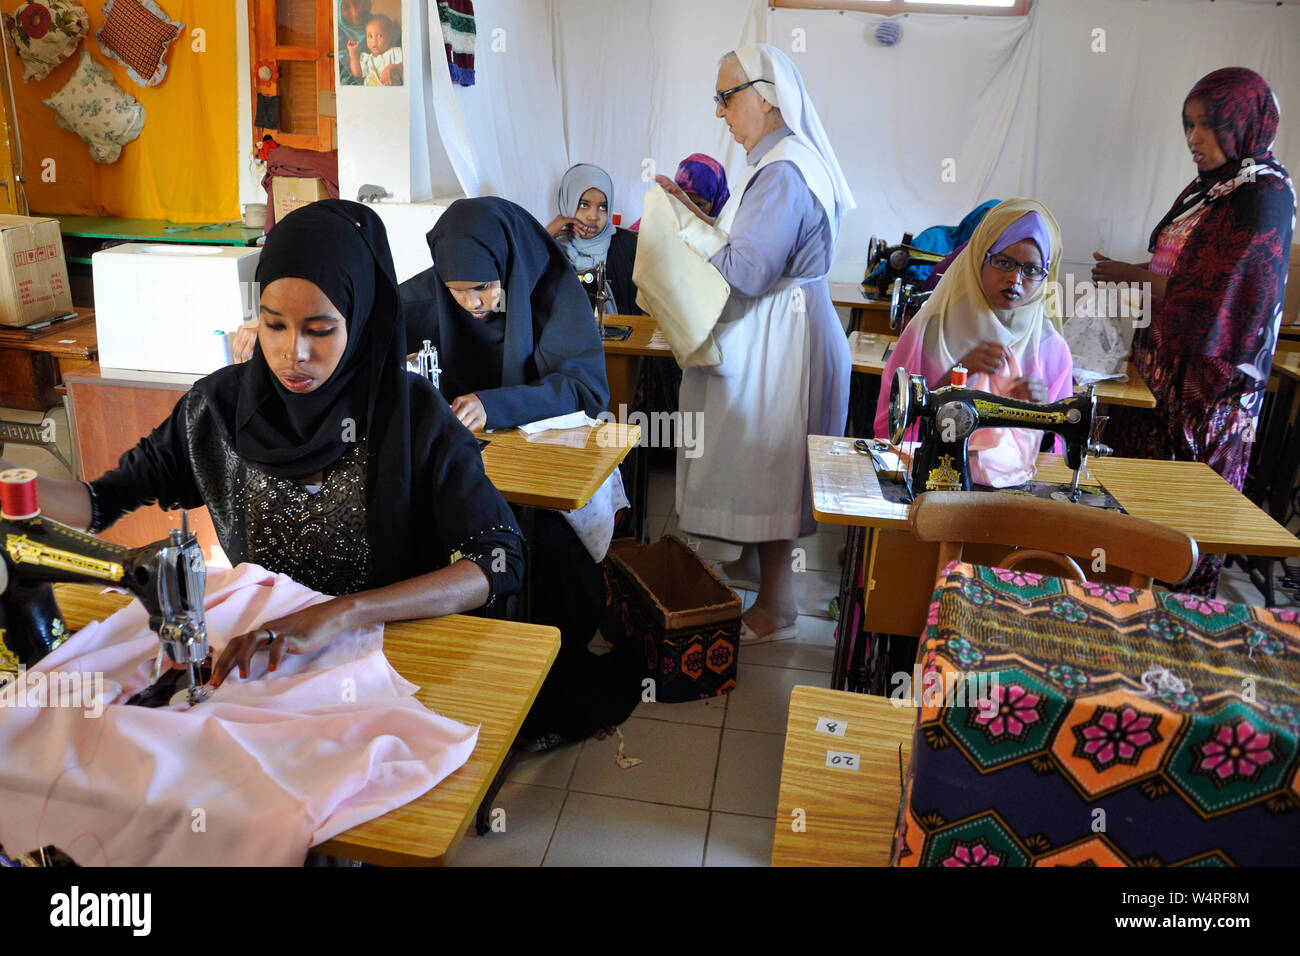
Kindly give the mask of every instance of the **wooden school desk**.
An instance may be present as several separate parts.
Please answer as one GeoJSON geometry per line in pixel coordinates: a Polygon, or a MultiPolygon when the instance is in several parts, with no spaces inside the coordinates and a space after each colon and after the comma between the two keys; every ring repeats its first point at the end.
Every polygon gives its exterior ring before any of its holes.
{"type": "Polygon", "coordinates": [[[864,294],[862,287],[858,282],[828,282],[833,306],[850,308],[850,331],[872,332],[885,335],[892,334],[889,323],[890,300],[871,298],[864,294]]]}
{"type": "Polygon", "coordinates": [[[566,511],[579,508],[586,504],[640,439],[640,426],[615,423],[603,423],[598,426],[526,436],[517,429],[474,433],[490,443],[481,451],[486,475],[509,503],[566,511]],[[582,443],[571,446],[568,440],[582,443]]]}
{"type": "MultiPolygon", "coordinates": [[[[629,414],[634,409],[637,395],[647,396],[651,394],[651,368],[653,359],[673,359],[673,354],[664,335],[653,318],[647,315],[620,315],[607,315],[607,325],[632,327],[633,332],[623,341],[608,340],[604,342],[607,376],[610,389],[609,409],[620,417],[620,405],[625,406],[629,414]]],[[[631,456],[632,486],[630,492],[633,514],[633,526],[635,535],[641,543],[648,543],[649,441],[657,434],[652,430],[645,443],[631,456]]]]}
{"type": "Polygon", "coordinates": [[[800,685],[792,689],[784,748],[772,859],[772,866],[883,866],[889,863],[894,826],[901,799],[901,766],[905,771],[910,755],[917,713],[912,706],[894,706],[888,698],[800,685]],[[856,770],[843,759],[829,766],[832,751],[856,756],[856,770]],[[831,734],[827,718],[842,735],[831,734]]]}
{"type": "MultiPolygon", "coordinates": [[[[853,372],[879,376],[883,373],[890,353],[897,343],[898,337],[892,334],[866,333],[853,332],[848,337],[853,366],[853,372]]],[[[1128,382],[1103,381],[1096,384],[1096,395],[1098,404],[1123,405],[1150,409],[1156,407],[1155,398],[1131,362],[1128,365],[1128,382]]]]}
{"type": "MultiPolygon", "coordinates": [[[[870,456],[855,451],[852,439],[810,435],[808,444],[814,515],[819,521],[864,529],[864,534],[850,534],[840,596],[841,619],[831,686],[841,688],[846,677],[853,590],[859,568],[865,568],[866,589],[862,631],[919,636],[923,630],[935,576],[939,545],[916,542],[907,523],[908,505],[889,502],[883,497],[870,456]]],[[[1201,554],[1233,554],[1300,557],[1300,541],[1203,463],[1090,457],[1083,480],[1098,480],[1128,513],[1185,532],[1197,542],[1201,554]]],[[[1058,454],[1040,454],[1037,480],[1067,482],[1072,474],[1058,454]]]]}
{"type": "MultiPolygon", "coordinates": [[[[560,636],[555,628],[454,615],[443,618],[387,624],[384,635],[384,653],[396,671],[420,687],[415,697],[438,714],[471,725],[480,725],[478,742],[467,763],[423,796],[313,848],[316,852],[385,865],[438,865],[446,863],[464,835],[558,652],[560,636]]],[[[124,594],[103,594],[96,586],[56,584],[57,598],[70,629],[75,632],[92,620],[101,619],[133,600],[124,594]]]]}

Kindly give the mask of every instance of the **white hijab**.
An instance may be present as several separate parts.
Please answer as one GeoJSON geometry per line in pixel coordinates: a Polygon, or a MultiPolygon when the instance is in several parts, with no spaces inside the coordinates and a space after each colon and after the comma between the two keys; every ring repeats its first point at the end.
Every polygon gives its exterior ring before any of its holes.
{"type": "Polygon", "coordinates": [[[797,139],[820,157],[825,167],[834,192],[834,210],[826,210],[833,236],[837,235],[840,223],[844,215],[856,206],[850,189],[813,103],[806,90],[800,73],[786,54],[778,48],[765,44],[740,46],[733,51],[748,80],[767,80],[767,83],[757,83],[751,88],[780,111],[785,124],[797,139]]]}

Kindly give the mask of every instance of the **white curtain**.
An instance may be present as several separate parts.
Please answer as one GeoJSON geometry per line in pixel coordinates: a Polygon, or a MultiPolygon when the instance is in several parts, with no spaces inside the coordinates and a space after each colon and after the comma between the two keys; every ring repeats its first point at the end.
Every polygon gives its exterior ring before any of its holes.
{"type": "Polygon", "coordinates": [[[642,198],[654,171],[671,176],[679,160],[697,150],[719,158],[734,181],[744,167],[743,151],[714,115],[712,100],[718,55],[743,43],[770,42],[789,52],[803,75],[859,204],[842,225],[834,276],[860,277],[870,234],[892,240],[934,224],[954,224],[982,200],[1020,195],[1043,200],[1061,222],[1068,263],[1085,264],[1095,248],[1119,258],[1144,259],[1148,233],[1194,172],[1178,119],[1183,98],[1200,75],[1235,64],[1260,71],[1280,99],[1283,120],[1274,151],[1291,172],[1300,172],[1300,59],[1293,52],[1300,30],[1300,4],[1259,0],[1034,0],[1029,18],[911,15],[900,17],[901,40],[887,48],[873,38],[882,16],[853,12],[769,9],[760,0],[482,0],[477,3],[476,87],[455,89],[483,193],[511,197],[545,223],[552,219],[559,177],[574,162],[593,162],[610,172],[616,192],[612,211],[628,226],[640,216],[642,198]]]}
{"type": "MultiPolygon", "coordinates": [[[[703,152],[723,162],[730,179],[744,168],[744,151],[715,116],[713,100],[718,56],[743,44],[762,41],[767,7],[758,0],[556,0],[557,16],[555,59],[564,107],[564,128],[570,163],[589,162],[606,169],[613,181],[615,196],[611,213],[620,214],[625,227],[641,217],[641,201],[656,172],[672,177],[679,162],[693,152],[703,152]]],[[[547,219],[554,217],[558,180],[552,185],[547,219]]]]}

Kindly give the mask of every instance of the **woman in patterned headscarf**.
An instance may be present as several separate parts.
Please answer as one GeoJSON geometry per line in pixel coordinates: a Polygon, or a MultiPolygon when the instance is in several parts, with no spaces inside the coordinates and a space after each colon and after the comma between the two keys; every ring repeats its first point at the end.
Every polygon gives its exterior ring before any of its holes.
{"type": "MultiPolygon", "coordinates": [[[[1262,405],[1280,324],[1296,207],[1291,179],[1270,151],[1279,124],[1279,104],[1263,78],[1245,68],[1224,68],[1202,77],[1187,96],[1182,112],[1183,133],[1199,172],[1153,231],[1149,246],[1153,258],[1144,265],[1123,263],[1095,254],[1094,280],[1108,282],[1150,282],[1153,294],[1150,325],[1135,334],[1131,358],[1158,401],[1154,410],[1117,409],[1106,437],[1118,455],[1205,462],[1239,490],[1245,481],[1256,419],[1262,405]]],[[[1207,555],[1186,588],[1191,592],[1214,594],[1223,558],[1207,555]]]]}

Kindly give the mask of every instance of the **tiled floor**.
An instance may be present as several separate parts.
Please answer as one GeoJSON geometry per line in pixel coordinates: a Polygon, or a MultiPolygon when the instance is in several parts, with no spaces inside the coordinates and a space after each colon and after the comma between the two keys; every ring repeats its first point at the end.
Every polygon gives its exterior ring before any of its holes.
{"type": "MultiPolygon", "coordinates": [[[[799,543],[806,551],[806,570],[797,575],[801,610],[800,633],[795,640],[742,649],[736,690],[724,697],[682,704],[642,703],[622,728],[626,756],[640,758],[643,763],[625,771],[616,764],[617,739],[590,740],[545,754],[520,756],[494,804],[503,831],[464,838],[453,865],[608,865],[767,866],[770,861],[790,689],[799,684],[828,686],[834,643],[834,623],[828,619],[828,601],[838,591],[841,532],[829,528],[799,543]]],[[[676,529],[671,473],[655,472],[650,486],[651,540],[676,529]]],[[[707,561],[727,560],[739,553],[735,546],[700,540],[698,551],[707,561]]],[[[755,595],[741,591],[746,607],[755,595]]]]}

